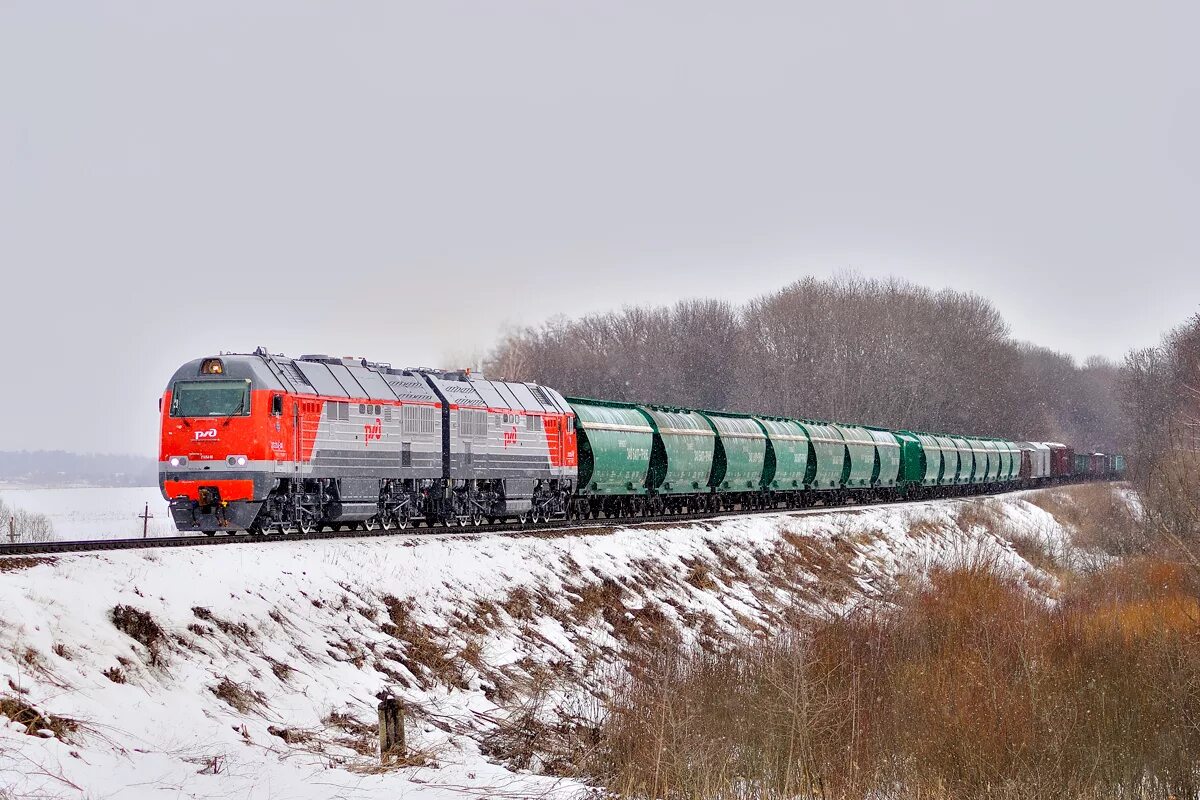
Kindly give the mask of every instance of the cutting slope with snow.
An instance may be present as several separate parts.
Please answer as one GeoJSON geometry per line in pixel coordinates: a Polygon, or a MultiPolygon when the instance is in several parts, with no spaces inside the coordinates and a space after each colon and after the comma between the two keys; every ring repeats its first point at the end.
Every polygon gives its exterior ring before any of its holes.
{"type": "Polygon", "coordinates": [[[675,635],[700,641],[767,630],[785,613],[826,613],[862,602],[903,574],[918,574],[931,565],[979,555],[1007,564],[1043,589],[1054,581],[1020,558],[1005,537],[1008,530],[1060,541],[1067,531],[1049,514],[1018,494],[1000,498],[754,516],[709,523],[536,535],[482,536],[431,535],[62,556],[32,563],[9,559],[0,563],[0,712],[18,719],[0,730],[0,792],[115,798],[158,796],[296,798],[429,798],[577,794],[581,785],[540,774],[548,765],[523,762],[495,735],[506,717],[535,698],[540,716],[597,714],[605,676],[622,668],[624,650],[675,635]],[[407,705],[411,765],[385,772],[376,768],[375,694],[391,686],[407,705]]]}

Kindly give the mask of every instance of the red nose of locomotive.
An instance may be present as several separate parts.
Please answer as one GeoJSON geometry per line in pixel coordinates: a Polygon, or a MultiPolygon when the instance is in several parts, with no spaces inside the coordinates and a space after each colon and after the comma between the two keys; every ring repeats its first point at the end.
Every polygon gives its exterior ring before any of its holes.
{"type": "Polygon", "coordinates": [[[273,469],[274,461],[267,442],[266,420],[271,400],[248,357],[206,358],[186,365],[177,372],[163,397],[161,422],[160,483],[165,498],[169,501],[178,527],[182,530],[209,530],[244,527],[257,514],[257,503],[269,493],[274,477],[263,469],[273,469]]]}

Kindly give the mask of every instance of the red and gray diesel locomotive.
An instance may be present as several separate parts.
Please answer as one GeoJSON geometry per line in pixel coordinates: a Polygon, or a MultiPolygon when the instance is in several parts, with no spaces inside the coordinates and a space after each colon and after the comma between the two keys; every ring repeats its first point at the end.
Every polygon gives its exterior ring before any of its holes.
{"type": "Polygon", "coordinates": [[[1118,478],[1125,470],[1122,456],[1081,454],[1060,443],[1014,442],[996,438],[881,429],[859,425],[564,397],[550,387],[429,369],[399,369],[365,360],[313,355],[292,359],[260,349],[249,355],[226,354],[189,361],[175,372],[161,400],[160,485],[181,532],[308,533],[328,526],[390,529],[416,523],[472,525],[501,520],[544,522],[550,519],[642,516],[683,512],[770,508],[974,494],[1080,479],[1118,478]]]}
{"type": "Polygon", "coordinates": [[[324,525],[360,524],[368,529],[402,527],[415,520],[465,524],[510,517],[540,519],[563,515],[576,473],[573,416],[564,399],[554,390],[532,384],[483,380],[467,373],[395,368],[362,360],[315,356],[292,359],[259,350],[250,355],[224,355],[191,361],[178,369],[163,396],[160,482],[177,527],[183,531],[247,530],[254,533],[312,531],[324,525]]]}

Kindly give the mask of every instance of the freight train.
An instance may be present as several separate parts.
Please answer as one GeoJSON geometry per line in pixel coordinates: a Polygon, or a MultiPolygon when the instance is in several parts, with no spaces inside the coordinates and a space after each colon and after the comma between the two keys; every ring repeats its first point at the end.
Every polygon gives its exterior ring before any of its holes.
{"type": "Polygon", "coordinates": [[[192,360],[176,370],[161,399],[160,485],[178,530],[189,532],[309,533],[326,527],[401,528],[411,525],[479,525],[485,522],[630,517],[717,510],[787,508],[1001,491],[1075,479],[1117,477],[1125,470],[1122,457],[1079,453],[1062,444],[884,429],[860,425],[565,397],[546,385],[487,379],[469,372],[395,368],[366,360],[315,355],[290,358],[260,349],[251,354],[223,354],[192,360]]]}

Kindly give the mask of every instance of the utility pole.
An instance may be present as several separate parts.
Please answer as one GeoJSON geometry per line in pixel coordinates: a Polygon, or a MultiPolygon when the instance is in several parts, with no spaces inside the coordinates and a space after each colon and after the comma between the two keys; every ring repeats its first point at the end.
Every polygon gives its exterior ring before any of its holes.
{"type": "Polygon", "coordinates": [[[15,543],[18,539],[15,528],[15,515],[11,515],[10,518],[9,531],[9,535],[10,543],[15,543]]]}
{"type": "Polygon", "coordinates": [[[136,515],[143,520],[143,539],[147,538],[148,532],[148,521],[155,516],[149,512],[148,503],[147,501],[144,511],[142,515],[136,515]]]}

